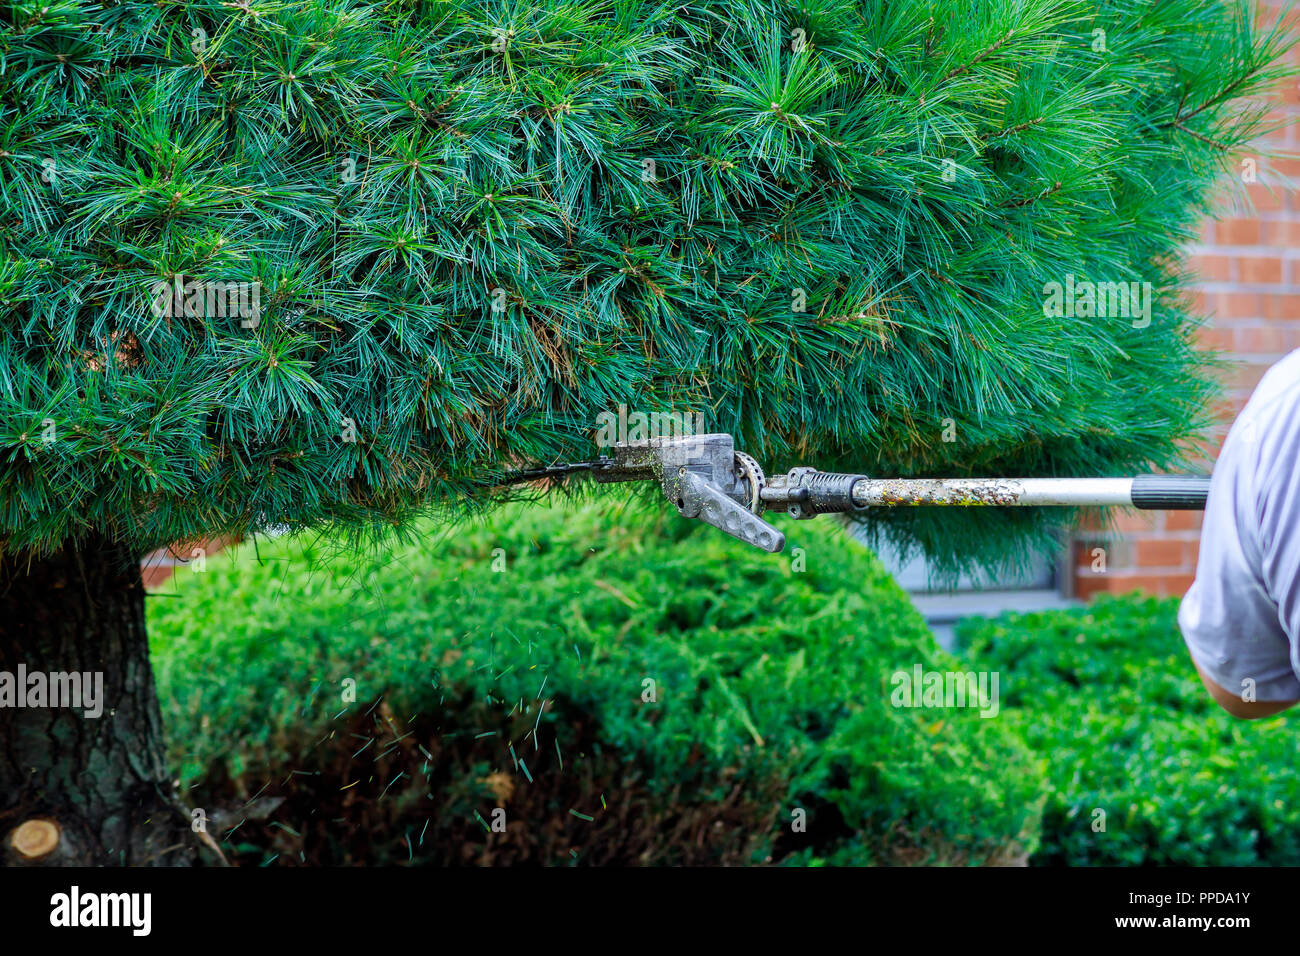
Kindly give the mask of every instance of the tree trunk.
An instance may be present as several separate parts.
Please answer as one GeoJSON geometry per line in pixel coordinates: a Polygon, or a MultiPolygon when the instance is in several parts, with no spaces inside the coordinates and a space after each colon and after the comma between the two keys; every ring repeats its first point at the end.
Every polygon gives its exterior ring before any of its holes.
{"type": "Polygon", "coordinates": [[[143,588],[137,555],[117,544],[93,540],[42,559],[8,556],[0,564],[0,835],[0,863],[59,865],[188,865],[194,863],[196,841],[167,774],[161,722],[146,637],[143,588]],[[80,674],[80,695],[76,683],[63,675],[80,674]]]}

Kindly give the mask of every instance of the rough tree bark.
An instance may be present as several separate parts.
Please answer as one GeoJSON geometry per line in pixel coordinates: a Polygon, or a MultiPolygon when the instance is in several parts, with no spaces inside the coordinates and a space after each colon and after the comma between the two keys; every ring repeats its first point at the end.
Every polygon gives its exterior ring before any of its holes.
{"type": "Polygon", "coordinates": [[[0,863],[59,865],[192,865],[197,843],[167,773],[161,720],[146,639],[143,586],[137,555],[119,545],[98,539],[42,559],[7,555],[0,563],[0,671],[16,676],[22,664],[27,674],[61,672],[102,673],[102,714],[86,717],[85,708],[53,707],[0,707],[0,863]]]}

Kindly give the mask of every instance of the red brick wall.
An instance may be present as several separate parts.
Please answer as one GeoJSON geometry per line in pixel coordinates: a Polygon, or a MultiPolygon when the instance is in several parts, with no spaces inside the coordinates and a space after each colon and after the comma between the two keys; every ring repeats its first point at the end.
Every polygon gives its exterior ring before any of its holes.
{"type": "MultiPolygon", "coordinates": [[[[1293,79],[1284,83],[1268,101],[1272,125],[1288,122],[1284,129],[1262,137],[1256,150],[1235,158],[1234,170],[1239,179],[1244,171],[1242,159],[1254,158],[1259,182],[1244,186],[1251,202],[1245,202],[1241,185],[1234,184],[1226,190],[1215,220],[1205,223],[1200,242],[1188,249],[1189,264],[1197,275],[1197,309],[1211,320],[1201,336],[1204,346],[1223,351],[1231,363],[1225,382],[1227,403],[1218,410],[1221,424],[1215,436],[1216,444],[1269,365],[1300,345],[1300,194],[1288,179],[1300,180],[1300,160],[1263,156],[1263,150],[1300,153],[1300,88],[1293,79]]],[[[1112,535],[1080,534],[1073,547],[1073,593],[1082,598],[1101,592],[1123,592],[1136,588],[1162,595],[1183,595],[1193,580],[1199,542],[1200,513],[1186,512],[1134,513],[1121,516],[1112,535]],[[1098,547],[1104,550],[1104,571],[1094,552],[1098,547]]],[[[1265,0],[1259,4],[1261,25],[1272,24],[1281,13],[1300,25],[1300,12],[1287,0],[1265,0]]],[[[1292,60],[1300,64],[1300,51],[1292,51],[1292,60]]]]}
{"type": "Polygon", "coordinates": [[[144,585],[147,591],[161,591],[179,568],[189,567],[191,571],[198,571],[201,567],[206,569],[206,561],[233,544],[238,543],[238,539],[216,537],[174,544],[151,553],[142,560],[141,569],[144,585]],[[195,563],[195,559],[201,555],[204,564],[195,563]]]}

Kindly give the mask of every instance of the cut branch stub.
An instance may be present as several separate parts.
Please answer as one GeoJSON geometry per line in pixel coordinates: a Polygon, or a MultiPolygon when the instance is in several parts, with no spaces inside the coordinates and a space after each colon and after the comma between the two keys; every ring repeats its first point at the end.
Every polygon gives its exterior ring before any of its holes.
{"type": "Polygon", "coordinates": [[[34,818],[24,822],[12,831],[10,839],[11,844],[18,854],[28,860],[39,860],[53,852],[58,845],[61,832],[57,823],[50,819],[34,818]]]}

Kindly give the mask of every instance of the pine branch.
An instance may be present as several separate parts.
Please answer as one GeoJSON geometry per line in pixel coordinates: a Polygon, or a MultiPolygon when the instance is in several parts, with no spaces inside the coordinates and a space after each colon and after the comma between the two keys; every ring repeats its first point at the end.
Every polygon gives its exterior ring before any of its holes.
{"type": "MultiPolygon", "coordinates": [[[[517,463],[590,459],[597,417],[622,405],[649,413],[695,408],[764,462],[904,473],[1090,474],[1172,466],[1205,415],[1207,364],[1188,344],[1195,321],[1177,308],[1176,243],[1200,220],[1219,171],[1216,152],[1249,142],[1258,117],[1229,107],[1282,75],[1280,38],[1251,38],[1216,1],[1133,0],[1125,8],[1126,42],[1100,58],[1074,37],[1080,15],[1112,29],[1110,4],[1011,0],[941,5],[919,0],[875,4],[873,18],[812,10],[797,51],[778,5],[705,0],[669,9],[640,0],[545,1],[507,8],[482,0],[389,6],[218,0],[172,4],[128,0],[110,5],[58,5],[0,38],[0,524],[7,550],[46,549],[87,527],[124,529],[146,546],[220,530],[393,523],[429,507],[463,513],[517,463]],[[1045,315],[1043,285],[1072,274],[1154,287],[1150,326],[1045,315]],[[258,289],[257,321],[208,303],[157,310],[157,283],[258,289]],[[1051,215],[1011,215],[1062,191],[1078,200],[1052,203],[1051,215]],[[1164,127],[1216,147],[1188,151],[1164,127]],[[1168,120],[1169,76],[1180,84],[1178,107],[1168,120]],[[958,423],[958,441],[939,440],[944,421],[958,423]]],[[[870,515],[881,530],[949,559],[984,548],[963,516],[870,515]]],[[[1047,515],[1025,519],[1030,536],[1050,529],[1047,515]]]]}
{"type": "Polygon", "coordinates": [[[1015,32],[1014,28],[1006,30],[1007,32],[968,63],[952,69],[941,78],[940,83],[944,83],[956,77],[969,72],[978,64],[995,53],[1012,38],[1015,32]]]}

